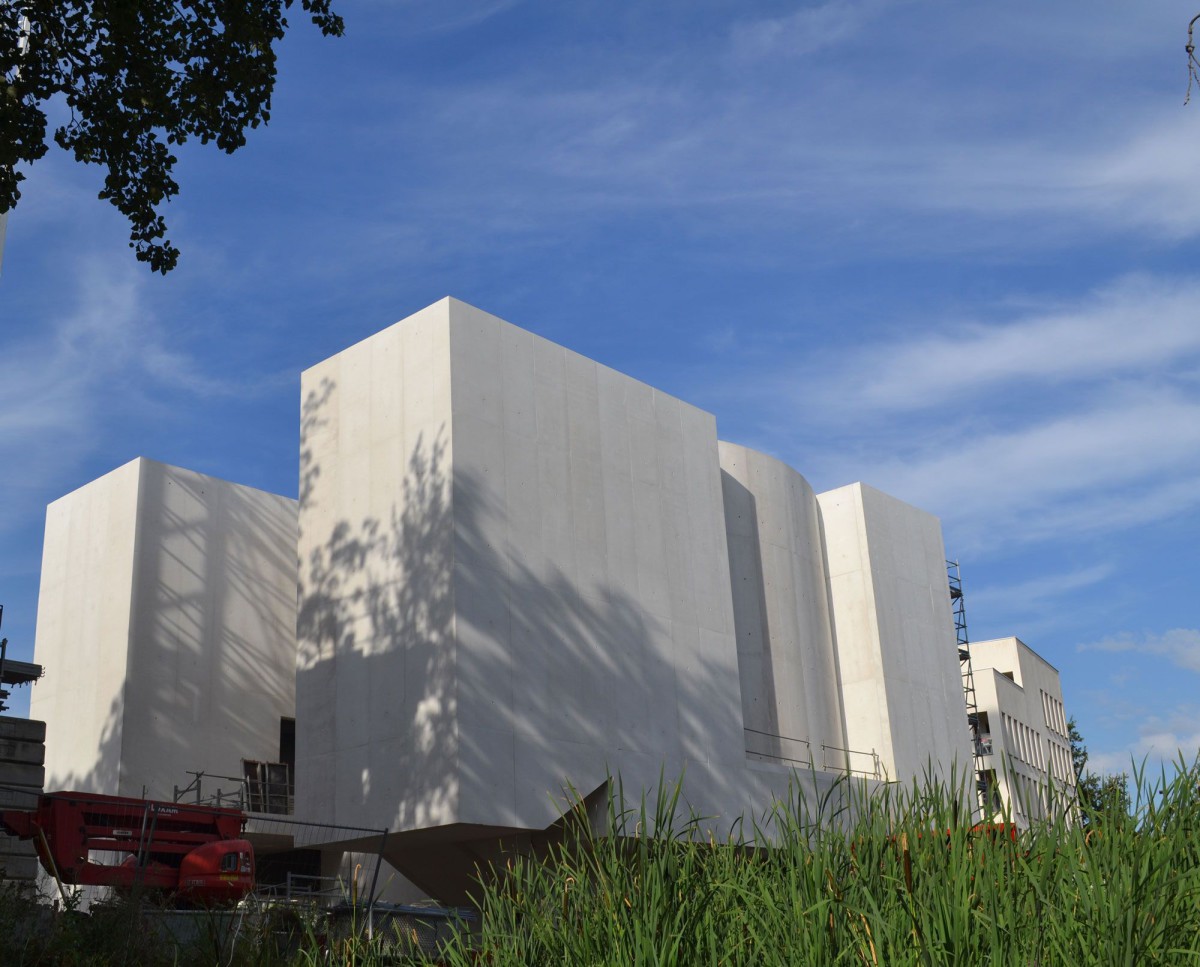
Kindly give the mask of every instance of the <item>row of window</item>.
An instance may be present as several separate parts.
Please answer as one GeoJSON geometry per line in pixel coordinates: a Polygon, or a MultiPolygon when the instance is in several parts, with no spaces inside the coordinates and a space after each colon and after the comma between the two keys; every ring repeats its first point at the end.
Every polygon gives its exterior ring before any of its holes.
{"type": "Polygon", "coordinates": [[[1049,745],[1051,764],[1051,774],[1058,783],[1069,783],[1073,775],[1073,765],[1069,748],[1061,743],[1051,739],[1049,745]]]}
{"type": "Polygon", "coordinates": [[[1006,732],[1006,745],[1015,757],[1043,772],[1046,771],[1044,752],[1040,734],[1007,714],[1002,712],[1004,725],[1006,732]]]}
{"type": "Polygon", "coordinates": [[[1044,713],[1045,723],[1048,729],[1066,739],[1068,738],[1068,730],[1063,703],[1045,691],[1040,690],[1044,713]]]}
{"type": "Polygon", "coordinates": [[[1045,791],[1043,785],[1035,783],[1027,777],[1018,773],[1012,773],[1007,777],[1011,793],[1010,802],[1015,818],[1028,821],[1043,817],[1046,813],[1045,791]]]}
{"type": "Polygon", "coordinates": [[[1043,772],[1047,771],[1046,754],[1049,750],[1049,773],[1057,782],[1069,782],[1073,774],[1073,765],[1069,747],[1053,738],[1049,738],[1043,743],[1043,735],[1004,713],[1003,721],[1006,732],[1006,744],[1014,757],[1034,767],[1043,772]]]}

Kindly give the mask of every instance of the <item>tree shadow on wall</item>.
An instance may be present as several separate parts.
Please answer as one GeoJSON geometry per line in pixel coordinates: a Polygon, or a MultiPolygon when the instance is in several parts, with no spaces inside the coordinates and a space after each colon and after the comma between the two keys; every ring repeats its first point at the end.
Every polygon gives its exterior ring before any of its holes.
{"type": "MultiPolygon", "coordinates": [[[[51,704],[47,736],[49,784],[57,789],[172,800],[175,785],[187,785],[189,770],[230,775],[241,773],[241,759],[276,759],[280,717],[293,715],[294,512],[286,498],[263,495],[197,474],[145,460],[141,471],[128,638],[93,623],[70,645],[81,652],[78,668],[69,661],[47,669],[47,679],[83,708],[62,701],[51,704]],[[105,675],[94,675],[95,667],[109,667],[105,675]],[[75,766],[57,766],[70,755],[75,766]],[[88,712],[94,694],[97,712],[88,712]]],[[[110,579],[99,564],[72,573],[69,607],[82,609],[103,590],[90,585],[110,579]]],[[[237,782],[224,784],[235,795],[237,782]]]]}
{"type": "Polygon", "coordinates": [[[365,516],[355,522],[325,511],[322,470],[314,441],[326,424],[324,413],[335,387],[327,380],[303,404],[300,496],[302,528],[323,528],[319,543],[302,531],[298,612],[297,703],[297,813],[392,828],[444,822],[452,810],[451,792],[457,751],[454,728],[452,562],[453,536],[443,438],[417,442],[388,517],[365,516]],[[428,794],[405,798],[405,789],[428,789],[428,794]],[[313,781],[303,773],[306,762],[321,777],[313,781]]]}
{"type": "Polygon", "coordinates": [[[294,715],[294,579],[295,511],[292,502],[193,474],[150,466],[143,479],[143,516],[139,526],[154,539],[140,541],[136,587],[150,590],[131,619],[134,642],[127,678],[126,745],[122,755],[127,784],[146,784],[152,797],[167,799],[196,771],[235,778],[215,781],[234,794],[244,760],[278,760],[280,719],[294,715]]]}
{"type": "MultiPolygon", "coordinates": [[[[56,774],[47,769],[46,792],[65,791],[94,792],[108,794],[117,794],[120,775],[120,765],[122,738],[121,723],[124,699],[119,695],[111,700],[104,722],[96,739],[95,751],[90,768],[69,770],[56,774]]],[[[68,744],[79,741],[80,736],[61,733],[70,729],[69,723],[61,720],[48,722],[46,738],[48,764],[53,762],[51,751],[56,743],[68,744]]]]}
{"type": "MultiPolygon", "coordinates": [[[[672,615],[654,614],[610,577],[588,585],[557,563],[514,547],[502,484],[462,464],[449,468],[446,427],[412,441],[389,513],[352,518],[340,510],[379,492],[377,479],[332,481],[351,461],[324,469],[317,457],[337,444],[328,424],[335,387],[329,379],[304,399],[301,472],[301,543],[297,693],[297,811],[343,823],[386,826],[402,833],[389,857],[405,874],[445,900],[461,899],[477,864],[493,857],[498,837],[547,827],[558,817],[552,800],[569,784],[586,797],[605,783],[610,768],[625,768],[627,791],[655,783],[665,765],[668,782],[710,754],[712,733],[727,730],[738,757],[742,752],[740,693],[726,666],[706,660],[672,615]]],[[[737,770],[706,773],[707,795],[717,802],[739,797],[737,770]]],[[[393,451],[404,446],[399,435],[385,443],[393,451]]]]}

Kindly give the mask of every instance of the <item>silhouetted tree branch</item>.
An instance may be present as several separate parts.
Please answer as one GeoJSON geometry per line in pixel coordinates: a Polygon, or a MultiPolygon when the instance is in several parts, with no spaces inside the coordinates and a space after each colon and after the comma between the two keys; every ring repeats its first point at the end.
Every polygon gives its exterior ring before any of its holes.
{"type": "Polygon", "coordinates": [[[1195,55],[1194,31],[1197,23],[1200,22],[1200,13],[1191,19],[1188,26],[1188,40],[1185,48],[1188,56],[1187,64],[1188,70],[1188,84],[1185,96],[1185,105],[1190,102],[1190,97],[1193,83],[1200,84],[1200,64],[1195,55]]]}
{"type": "MultiPolygon", "coordinates": [[[[0,0],[0,214],[16,206],[24,176],[17,166],[39,160],[48,150],[46,102],[62,97],[70,119],[53,131],[53,140],[81,162],[103,165],[108,171],[99,198],[109,200],[131,222],[130,246],[153,270],[165,273],[175,266],[180,252],[168,241],[160,207],[180,190],[171,173],[177,160],[169,148],[195,138],[231,153],[245,143],[247,130],[268,122],[276,72],[275,46],[289,25],[284,15],[292,0],[0,0]]],[[[345,25],[327,0],[299,0],[323,34],[341,36],[345,25]]]]}

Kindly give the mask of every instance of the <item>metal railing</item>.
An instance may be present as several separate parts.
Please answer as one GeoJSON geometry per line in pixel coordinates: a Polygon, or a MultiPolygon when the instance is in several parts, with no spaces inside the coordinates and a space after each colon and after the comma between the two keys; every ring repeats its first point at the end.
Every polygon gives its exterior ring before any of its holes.
{"type": "MultiPolygon", "coordinates": [[[[187,774],[194,777],[186,787],[174,786],[173,798],[175,802],[188,801],[196,804],[239,809],[245,812],[279,815],[292,815],[294,807],[294,788],[288,771],[274,778],[271,774],[237,777],[190,770],[187,774]],[[214,792],[204,793],[203,784],[204,779],[225,781],[234,785],[231,790],[220,785],[214,792]]],[[[263,765],[247,761],[247,765],[263,765]]]]}
{"type": "Polygon", "coordinates": [[[824,771],[838,771],[865,776],[876,779],[883,778],[879,754],[874,750],[855,750],[821,744],[823,767],[824,771]],[[834,753],[834,762],[829,756],[834,753]]]}
{"type": "Polygon", "coordinates": [[[746,752],[748,754],[810,768],[814,767],[811,744],[807,739],[800,739],[744,727],[746,752]],[[774,745],[778,746],[781,742],[792,743],[788,750],[796,755],[785,755],[782,750],[770,750],[762,746],[774,745]],[[763,739],[772,740],[764,743],[763,739]]]}
{"type": "Polygon", "coordinates": [[[750,755],[828,772],[843,772],[881,779],[882,771],[880,756],[874,751],[854,750],[822,744],[820,748],[820,765],[814,757],[812,743],[808,740],[744,727],[746,742],[745,752],[750,755]],[[791,743],[787,750],[793,754],[786,754],[780,743],[791,743]],[[764,748],[774,744],[775,749],[764,748]]]}

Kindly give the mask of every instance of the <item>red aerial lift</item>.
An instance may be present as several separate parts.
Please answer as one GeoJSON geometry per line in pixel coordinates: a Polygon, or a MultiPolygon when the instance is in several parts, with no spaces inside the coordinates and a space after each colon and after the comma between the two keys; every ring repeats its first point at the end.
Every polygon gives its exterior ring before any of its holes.
{"type": "Polygon", "coordinates": [[[242,835],[247,817],[238,809],[176,803],[76,792],[58,792],[41,795],[34,811],[10,810],[0,813],[0,828],[13,835],[34,841],[43,867],[59,881],[77,885],[102,885],[127,890],[143,888],[170,892],[186,902],[208,905],[235,903],[254,888],[254,853],[251,845],[242,835]]]}

